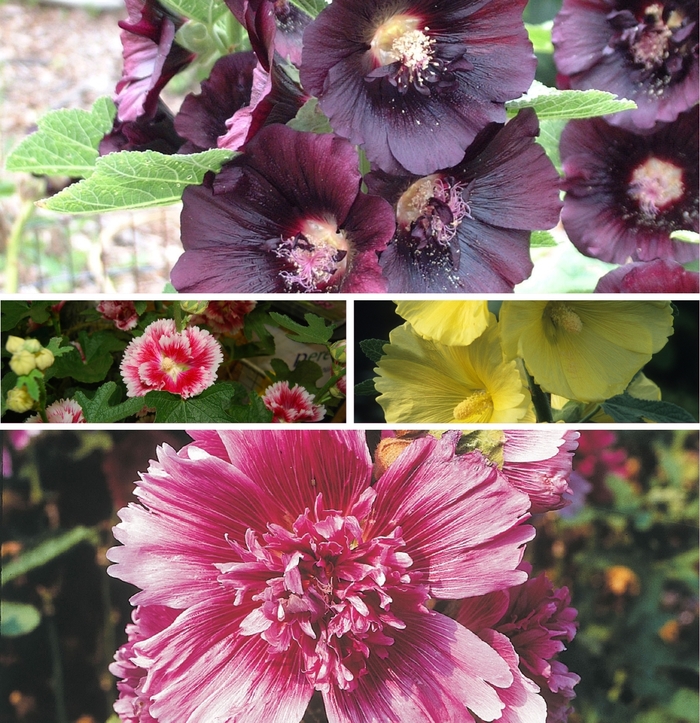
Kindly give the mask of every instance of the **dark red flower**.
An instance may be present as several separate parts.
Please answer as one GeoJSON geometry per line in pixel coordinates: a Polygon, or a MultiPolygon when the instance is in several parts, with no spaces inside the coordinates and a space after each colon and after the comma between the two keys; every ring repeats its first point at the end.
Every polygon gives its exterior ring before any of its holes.
{"type": "Polygon", "coordinates": [[[554,59],[565,86],[575,89],[601,89],[635,101],[638,108],[608,117],[612,124],[650,129],[657,121],[671,121],[698,102],[698,0],[564,0],[562,9],[554,22],[552,38],[555,46],[554,59]]]}
{"type": "Polygon", "coordinates": [[[302,133],[282,125],[271,125],[258,133],[242,154],[229,163],[214,180],[201,186],[187,188],[184,194],[181,222],[182,240],[185,252],[172,270],[172,283],[181,292],[376,292],[385,290],[377,255],[391,239],[395,227],[393,210],[385,200],[359,192],[361,180],[356,151],[348,142],[329,134],[302,133]]]}
{"type": "Polygon", "coordinates": [[[612,126],[601,119],[573,120],[564,129],[561,139],[561,157],[566,179],[564,188],[567,192],[561,219],[569,238],[582,253],[608,262],[647,261],[658,258],[671,259],[684,263],[698,257],[698,245],[671,240],[670,235],[675,230],[698,230],[698,108],[694,107],[671,124],[660,125],[654,132],[642,135],[612,126]]]}
{"type": "Polygon", "coordinates": [[[526,0],[333,0],[305,30],[300,76],[304,90],[319,98],[320,105],[336,133],[363,147],[370,161],[386,172],[397,173],[403,169],[422,176],[459,164],[467,147],[489,122],[505,122],[504,103],[525,93],[534,78],[536,61],[521,18],[526,0]]]}
{"type": "Polygon", "coordinates": [[[693,293],[697,294],[699,290],[700,276],[697,272],[688,271],[679,263],[662,259],[656,259],[649,262],[637,262],[623,265],[609,272],[599,280],[594,291],[600,293],[693,293]]]}
{"type": "Polygon", "coordinates": [[[140,151],[151,150],[166,154],[175,154],[183,148],[184,138],[180,137],[175,128],[173,115],[160,99],[157,105],[157,110],[152,118],[143,115],[132,121],[121,121],[115,118],[112,131],[103,137],[99,145],[99,154],[104,155],[119,151],[140,151]]]}
{"type": "Polygon", "coordinates": [[[529,238],[531,229],[549,229],[557,224],[561,205],[559,199],[559,176],[541,147],[534,140],[539,131],[537,119],[533,111],[525,110],[503,127],[493,123],[479,135],[459,164],[424,177],[392,177],[380,172],[371,172],[367,178],[368,187],[395,204],[397,220],[396,236],[380,260],[391,292],[510,292],[515,285],[529,276],[532,266],[529,254],[529,238]]]}

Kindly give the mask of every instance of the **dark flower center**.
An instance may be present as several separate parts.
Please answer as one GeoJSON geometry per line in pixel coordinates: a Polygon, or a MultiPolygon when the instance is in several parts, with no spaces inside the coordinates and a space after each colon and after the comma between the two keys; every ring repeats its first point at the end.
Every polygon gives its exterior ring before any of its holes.
{"type": "Polygon", "coordinates": [[[683,169],[671,162],[660,159],[655,156],[651,156],[633,168],[629,182],[628,194],[637,203],[642,214],[652,218],[670,207],[676,202],[683,198],[685,191],[684,176],[683,169]]]}
{"type": "Polygon", "coordinates": [[[627,56],[629,61],[637,71],[637,81],[651,82],[651,91],[660,92],[664,85],[684,77],[693,59],[693,47],[697,45],[697,39],[693,40],[693,31],[697,25],[695,21],[673,3],[652,2],[643,4],[637,14],[629,10],[616,11],[607,16],[614,30],[609,46],[609,52],[620,48],[627,56]]]}
{"type": "Polygon", "coordinates": [[[348,245],[344,233],[338,230],[335,224],[327,221],[306,220],[301,231],[295,236],[282,240],[272,252],[279,258],[283,259],[292,269],[279,272],[289,291],[329,291],[338,286],[346,270],[348,250],[348,245]]]}
{"type": "Polygon", "coordinates": [[[220,566],[223,583],[232,585],[236,592],[235,605],[252,601],[258,604],[241,623],[241,633],[248,636],[259,635],[268,643],[273,654],[284,652],[294,645],[299,646],[304,662],[304,671],[311,683],[320,691],[332,686],[352,691],[366,672],[366,661],[371,654],[385,659],[396,631],[407,627],[391,609],[400,599],[412,609],[425,611],[426,589],[414,582],[407,571],[413,560],[401,549],[405,545],[398,528],[390,536],[364,539],[363,526],[355,516],[325,509],[320,495],[313,511],[307,510],[294,521],[290,530],[271,523],[261,538],[250,529],[245,535],[245,547],[229,540],[241,561],[220,566]]]}

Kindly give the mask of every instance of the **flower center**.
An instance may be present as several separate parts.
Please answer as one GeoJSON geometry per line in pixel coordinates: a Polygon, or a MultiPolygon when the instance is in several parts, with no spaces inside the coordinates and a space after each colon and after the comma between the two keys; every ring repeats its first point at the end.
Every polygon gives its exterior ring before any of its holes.
{"type": "Polygon", "coordinates": [[[580,317],[572,307],[563,302],[555,302],[548,302],[545,312],[555,329],[564,331],[570,333],[580,333],[583,328],[583,323],[580,317]]]}
{"type": "Polygon", "coordinates": [[[668,48],[670,39],[673,31],[663,22],[663,8],[661,4],[656,3],[647,7],[644,12],[644,21],[636,35],[636,40],[631,43],[631,51],[635,62],[642,65],[648,70],[659,65],[668,57],[668,48]]]}
{"type": "Polygon", "coordinates": [[[463,422],[486,422],[491,419],[494,408],[492,397],[485,389],[479,389],[472,393],[455,407],[453,411],[453,416],[456,421],[463,422]]]}
{"type": "Polygon", "coordinates": [[[421,22],[418,18],[405,15],[396,15],[378,27],[370,44],[372,54],[381,66],[399,62],[414,74],[426,68],[432,58],[432,47],[435,41],[424,33],[429,28],[418,29],[421,22]]]}
{"type": "Polygon", "coordinates": [[[464,192],[470,189],[463,184],[457,183],[453,177],[444,177],[438,174],[432,174],[413,183],[399,198],[396,211],[398,226],[425,244],[431,240],[446,247],[456,234],[457,229],[465,217],[471,218],[470,211],[464,197],[464,192]]]}
{"type": "MultiPolygon", "coordinates": [[[[384,658],[393,642],[393,632],[406,626],[391,608],[409,604],[413,610],[424,609],[427,592],[425,586],[417,585],[407,571],[413,560],[401,549],[404,545],[399,527],[389,535],[366,540],[358,516],[325,509],[320,494],[312,512],[308,509],[296,519],[290,530],[275,524],[268,525],[268,532],[261,536],[249,529],[245,537],[246,547],[228,540],[241,561],[219,565],[221,582],[235,589],[235,605],[258,603],[240,624],[241,635],[260,635],[269,645],[271,654],[286,652],[292,646],[298,646],[304,661],[304,670],[311,684],[321,691],[333,686],[352,691],[366,671],[366,661],[371,654],[384,658]]],[[[370,490],[358,504],[361,516],[369,513],[374,493],[370,490]]]]}
{"type": "Polygon", "coordinates": [[[332,286],[337,286],[344,274],[347,264],[348,244],[344,233],[338,230],[335,225],[327,221],[307,220],[303,225],[301,232],[294,237],[283,239],[273,251],[277,257],[284,259],[293,269],[281,271],[281,275],[289,291],[330,291],[332,286]]]}
{"type": "Polygon", "coordinates": [[[164,356],[161,361],[161,368],[163,372],[170,376],[173,381],[176,381],[180,374],[186,371],[190,368],[187,364],[179,363],[167,356],[164,356]]]}
{"type": "Polygon", "coordinates": [[[642,213],[648,216],[655,216],[683,197],[685,190],[683,179],[683,169],[672,163],[652,156],[639,165],[633,170],[629,184],[628,193],[638,204],[642,213]]]}

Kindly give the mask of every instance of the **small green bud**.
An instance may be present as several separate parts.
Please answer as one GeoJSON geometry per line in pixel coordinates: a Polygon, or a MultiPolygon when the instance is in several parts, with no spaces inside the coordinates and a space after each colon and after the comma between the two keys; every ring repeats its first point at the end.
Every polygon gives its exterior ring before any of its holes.
{"type": "Polygon", "coordinates": [[[42,344],[36,339],[31,338],[24,340],[24,349],[28,351],[33,354],[39,353],[42,348],[42,344]]]}
{"type": "Polygon", "coordinates": [[[188,300],[179,302],[181,308],[185,313],[192,314],[203,314],[206,310],[208,306],[209,301],[188,300]]]}
{"type": "Polygon", "coordinates": [[[333,360],[343,365],[347,364],[346,363],[346,340],[342,339],[332,344],[329,348],[330,353],[333,360]]]}

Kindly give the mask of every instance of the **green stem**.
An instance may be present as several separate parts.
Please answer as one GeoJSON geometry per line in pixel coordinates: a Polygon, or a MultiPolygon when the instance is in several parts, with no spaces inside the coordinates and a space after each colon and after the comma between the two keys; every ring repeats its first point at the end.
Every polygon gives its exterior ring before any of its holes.
{"type": "Polygon", "coordinates": [[[319,404],[324,402],[325,398],[325,394],[345,375],[345,368],[342,371],[329,379],[326,383],[314,396],[314,401],[319,404]]]}
{"type": "Polygon", "coordinates": [[[58,723],[68,723],[65,703],[64,688],[64,680],[59,637],[52,609],[45,617],[47,627],[52,665],[52,685],[54,690],[56,721],[58,723]]]}
{"type": "Polygon", "coordinates": [[[579,420],[579,423],[585,423],[592,419],[596,414],[602,410],[602,406],[600,404],[596,404],[592,410],[587,414],[579,420]]]}
{"type": "Polygon", "coordinates": [[[174,315],[174,319],[176,324],[176,328],[177,332],[181,332],[183,329],[185,324],[182,309],[178,301],[173,306],[174,315]]]}
{"type": "Polygon", "coordinates": [[[533,377],[526,370],[528,384],[531,394],[537,422],[553,423],[553,419],[552,412],[549,400],[546,394],[535,382],[533,377]]]}
{"type": "Polygon", "coordinates": [[[34,201],[28,200],[23,202],[20,211],[13,224],[10,233],[7,244],[6,257],[5,292],[10,293],[16,293],[18,289],[18,264],[20,244],[23,231],[34,212],[35,208],[34,201]]]}

